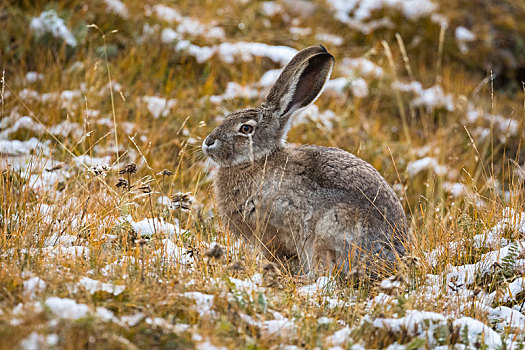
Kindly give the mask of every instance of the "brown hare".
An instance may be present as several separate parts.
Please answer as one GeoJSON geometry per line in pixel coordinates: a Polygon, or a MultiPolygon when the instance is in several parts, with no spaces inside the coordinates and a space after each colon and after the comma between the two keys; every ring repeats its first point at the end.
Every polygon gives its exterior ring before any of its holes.
{"type": "Polygon", "coordinates": [[[218,165],[218,171],[214,180],[215,195],[220,218],[228,229],[260,247],[268,258],[293,259],[298,263],[298,273],[314,276],[327,269],[331,272],[347,272],[354,266],[368,267],[371,274],[375,274],[379,265],[393,265],[397,258],[404,253],[408,234],[406,218],[401,204],[395,193],[382,176],[368,163],[341,149],[310,145],[291,146],[285,143],[293,115],[311,104],[317,99],[330,76],[335,58],[322,46],[313,46],[300,51],[285,68],[271,89],[265,102],[259,107],[230,114],[222,123],[207,136],[202,145],[202,151],[218,165]],[[374,265],[373,261],[382,261],[374,265]]]}

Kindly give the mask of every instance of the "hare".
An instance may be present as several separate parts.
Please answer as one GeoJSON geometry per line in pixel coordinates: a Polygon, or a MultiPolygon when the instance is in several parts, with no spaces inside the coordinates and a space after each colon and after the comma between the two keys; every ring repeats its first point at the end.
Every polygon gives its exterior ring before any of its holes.
{"type": "Polygon", "coordinates": [[[375,168],[352,154],[340,149],[311,145],[292,146],[285,143],[293,115],[311,104],[318,98],[331,74],[335,58],[321,45],[307,48],[299,52],[284,69],[260,107],[232,113],[204,139],[202,146],[203,153],[219,166],[213,184],[220,219],[226,228],[260,247],[267,257],[281,260],[296,259],[298,272],[313,277],[325,269],[346,273],[356,265],[370,267],[370,261],[378,259],[392,265],[400,255],[404,255],[408,232],[406,218],[401,203],[392,189],[375,168]]]}

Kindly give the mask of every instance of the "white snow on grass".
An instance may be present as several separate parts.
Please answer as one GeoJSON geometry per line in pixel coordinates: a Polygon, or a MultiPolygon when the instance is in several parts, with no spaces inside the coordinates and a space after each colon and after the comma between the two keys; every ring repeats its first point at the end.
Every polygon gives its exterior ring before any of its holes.
{"type": "Polygon", "coordinates": [[[57,345],[60,337],[56,334],[42,335],[36,332],[32,332],[30,335],[23,339],[20,343],[20,348],[26,350],[35,350],[51,348],[55,348],[57,345]]]}
{"type": "Polygon", "coordinates": [[[345,327],[335,332],[331,335],[326,338],[326,341],[330,344],[334,346],[339,346],[350,343],[351,341],[351,334],[352,330],[347,326],[345,326],[345,327]]]}
{"type": "Polygon", "coordinates": [[[233,82],[228,82],[225,92],[221,95],[216,95],[210,96],[210,102],[215,103],[221,103],[225,100],[229,100],[240,97],[248,99],[255,98],[259,97],[261,93],[260,93],[258,89],[252,88],[248,86],[243,86],[237,83],[233,82]]]}
{"type": "Polygon", "coordinates": [[[119,0],[104,0],[105,4],[107,8],[107,12],[110,13],[117,15],[125,19],[129,18],[129,12],[126,5],[121,1],[119,0]]]}
{"type": "Polygon", "coordinates": [[[200,292],[186,292],[182,295],[187,298],[195,301],[194,309],[199,313],[200,317],[213,315],[214,314],[212,310],[213,305],[214,297],[213,295],[204,294],[200,292]]]}
{"type": "MultiPolygon", "coordinates": [[[[501,264],[503,258],[505,258],[509,253],[510,246],[507,246],[494,251],[489,251],[482,256],[479,261],[473,264],[468,264],[457,266],[450,266],[447,273],[447,282],[448,284],[452,283],[457,286],[467,286],[473,284],[477,275],[483,276],[492,273],[492,267],[496,264],[501,264]]],[[[509,284],[509,295],[523,287],[524,286],[519,287],[520,283],[517,279],[518,282],[512,286],[512,290],[509,284]]],[[[525,240],[517,243],[519,248],[518,254],[525,251],[525,240]]],[[[496,295],[494,291],[494,296],[496,295]]]]}
{"type": "Polygon", "coordinates": [[[161,33],[161,41],[166,44],[182,40],[183,38],[181,34],[170,28],[164,28],[161,33]]]}
{"type": "Polygon", "coordinates": [[[214,345],[208,341],[204,341],[196,344],[195,347],[196,350],[227,350],[227,348],[223,346],[218,346],[214,345]]]}
{"type": "Polygon", "coordinates": [[[345,40],[341,36],[329,33],[317,33],[315,37],[317,41],[324,43],[327,43],[334,46],[339,46],[343,44],[345,40]]]}
{"type": "Polygon", "coordinates": [[[182,20],[183,17],[181,15],[178,10],[168,6],[160,4],[156,5],[154,5],[151,9],[154,14],[159,18],[164,21],[171,23],[182,20]]]}
{"type": "Polygon", "coordinates": [[[407,83],[403,83],[398,81],[394,81],[391,86],[393,90],[413,93],[414,97],[410,103],[414,107],[425,107],[427,114],[437,109],[445,109],[450,112],[455,110],[454,99],[452,95],[444,92],[443,88],[439,84],[426,89],[423,88],[420,82],[414,81],[407,83]]]}
{"type": "Polygon", "coordinates": [[[125,290],[126,286],[116,285],[99,281],[87,277],[83,277],[79,280],[78,285],[86,289],[87,293],[93,294],[101,291],[106,292],[117,296],[119,295],[125,290]]]}
{"type": "Polygon", "coordinates": [[[140,221],[136,222],[132,219],[131,215],[126,215],[128,216],[119,218],[119,222],[122,223],[128,222],[132,227],[134,231],[142,237],[150,237],[155,234],[166,233],[169,237],[173,237],[175,234],[180,232],[178,221],[175,221],[176,225],[169,223],[165,222],[162,218],[146,218],[140,221]]]}
{"type": "Polygon", "coordinates": [[[448,169],[445,165],[440,165],[437,159],[433,157],[424,157],[424,158],[409,162],[407,165],[406,170],[409,176],[413,177],[423,171],[427,170],[431,170],[437,175],[442,176],[448,173],[448,169]]]}
{"type": "Polygon", "coordinates": [[[232,277],[229,277],[230,282],[234,284],[237,291],[246,293],[252,297],[255,292],[262,292],[266,289],[262,285],[263,280],[261,274],[257,273],[250,278],[243,280],[232,277]]]}
{"type": "Polygon", "coordinates": [[[38,148],[43,146],[38,139],[34,138],[25,141],[13,140],[4,140],[0,139],[0,154],[8,154],[16,156],[23,155],[27,155],[38,148]]]}
{"type": "Polygon", "coordinates": [[[27,116],[21,116],[14,120],[8,128],[7,125],[11,122],[10,118],[5,118],[2,123],[0,123],[3,129],[0,133],[0,137],[7,139],[11,133],[15,133],[20,130],[26,130],[36,134],[41,135],[45,131],[45,127],[35,121],[31,117],[27,116]]]}
{"type": "Polygon", "coordinates": [[[467,328],[468,333],[468,339],[470,344],[474,344],[478,340],[482,339],[483,343],[491,349],[501,348],[502,344],[501,335],[480,321],[469,317],[463,317],[452,322],[453,326],[461,327],[459,331],[461,335],[464,329],[467,328]]]}
{"type": "Polygon", "coordinates": [[[333,291],[335,287],[335,281],[327,277],[322,276],[317,279],[315,283],[298,288],[297,292],[301,295],[306,297],[310,297],[314,295],[321,294],[325,294],[329,293],[333,291]]]}
{"type": "Polygon", "coordinates": [[[32,18],[30,24],[30,29],[35,33],[37,37],[41,37],[45,35],[45,34],[49,34],[56,38],[60,38],[64,40],[66,44],[72,47],[77,47],[77,41],[73,35],[69,30],[65,24],[63,19],[58,16],[55,10],[51,9],[53,10],[44,11],[37,17],[32,18]]]}
{"type": "Polygon", "coordinates": [[[44,292],[46,288],[46,284],[44,280],[37,276],[28,279],[23,282],[24,291],[28,294],[32,296],[33,296],[38,293],[44,292]]]}
{"type": "Polygon", "coordinates": [[[202,23],[196,19],[188,17],[182,17],[179,21],[176,31],[181,34],[185,34],[191,36],[203,36],[207,38],[221,40],[225,40],[225,33],[223,29],[214,25],[213,23],[205,24],[202,23]]]}
{"type": "Polygon", "coordinates": [[[359,57],[355,58],[346,57],[342,59],[338,69],[341,73],[347,76],[357,76],[375,78],[381,78],[384,73],[384,69],[371,61],[363,57],[359,57]]]}
{"type": "Polygon", "coordinates": [[[144,96],[141,100],[145,103],[148,110],[155,119],[162,117],[166,117],[170,114],[171,110],[175,107],[177,103],[177,99],[168,99],[156,96],[144,96]]]}
{"type": "Polygon", "coordinates": [[[40,73],[33,71],[29,71],[31,72],[27,72],[25,78],[28,83],[34,83],[43,79],[44,77],[44,75],[40,73]]]}
{"type": "Polygon", "coordinates": [[[206,61],[214,55],[217,54],[220,59],[227,63],[233,63],[236,58],[246,62],[250,62],[256,57],[264,57],[269,59],[284,66],[293,58],[298,51],[290,47],[284,46],[274,46],[263,43],[253,42],[237,42],[235,43],[225,42],[215,46],[198,46],[193,44],[187,40],[181,40],[175,47],[176,51],[184,51],[191,56],[195,57],[198,63],[202,63],[206,61]]]}
{"type": "Polygon", "coordinates": [[[493,292],[494,297],[498,299],[499,302],[503,302],[516,301],[516,296],[521,293],[525,292],[525,277],[520,277],[515,280],[507,285],[503,290],[503,294],[498,296],[497,292],[493,292]]]}
{"type": "Polygon", "coordinates": [[[458,47],[463,54],[467,53],[468,52],[468,48],[467,43],[475,40],[476,38],[475,34],[466,28],[461,26],[458,26],[455,31],[455,37],[458,47]]]}
{"type": "Polygon", "coordinates": [[[48,297],[44,304],[56,317],[65,319],[74,320],[87,317],[89,314],[89,307],[84,304],[79,304],[74,300],[66,298],[52,297],[48,297]]]}
{"type": "Polygon", "coordinates": [[[389,28],[393,27],[393,23],[390,18],[386,17],[375,19],[373,14],[381,10],[395,10],[400,11],[405,18],[411,21],[415,21],[423,17],[433,15],[437,9],[437,4],[429,0],[328,0],[327,3],[335,12],[334,16],[339,21],[346,24],[351,28],[360,31],[364,34],[369,34],[379,28],[389,28]]]}

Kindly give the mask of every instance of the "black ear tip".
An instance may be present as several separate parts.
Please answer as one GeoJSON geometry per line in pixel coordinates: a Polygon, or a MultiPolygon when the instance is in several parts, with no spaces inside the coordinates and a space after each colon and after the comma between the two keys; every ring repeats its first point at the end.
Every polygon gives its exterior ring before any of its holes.
{"type": "Polygon", "coordinates": [[[322,50],[322,51],[327,53],[328,52],[326,48],[322,45],[319,45],[319,46],[322,50]]]}

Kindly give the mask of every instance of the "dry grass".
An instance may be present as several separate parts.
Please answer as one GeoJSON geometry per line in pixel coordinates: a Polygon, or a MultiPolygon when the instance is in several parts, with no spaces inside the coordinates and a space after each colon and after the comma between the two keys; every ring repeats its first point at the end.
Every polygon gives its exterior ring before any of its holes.
{"type": "MultiPolygon", "coordinates": [[[[156,16],[146,17],[143,1],[126,1],[130,15],[128,21],[106,13],[103,1],[20,2],[2,3],[1,64],[5,74],[2,120],[14,115],[27,116],[44,129],[40,134],[22,127],[9,135],[9,139],[27,140],[35,136],[47,148],[25,155],[1,154],[0,274],[0,348],[12,349],[33,332],[59,335],[58,348],[191,348],[205,340],[231,348],[276,348],[280,343],[309,348],[328,346],[326,338],[344,325],[351,326],[353,342],[380,349],[396,341],[406,344],[414,341],[409,335],[375,329],[362,319],[397,316],[414,309],[454,314],[463,302],[445,295],[428,301],[423,290],[427,273],[440,274],[449,266],[476,262],[485,251],[472,245],[473,236],[489,230],[500,218],[505,206],[523,212],[523,183],[510,159],[522,164],[523,154],[521,146],[525,116],[525,94],[513,88],[494,90],[474,59],[458,55],[450,30],[445,33],[441,57],[438,53],[440,28],[424,19],[418,26],[393,18],[406,48],[406,59],[394,31],[384,30],[365,36],[335,21],[321,0],[319,10],[311,18],[299,20],[298,27],[313,27],[312,34],[296,37],[288,31],[290,23],[278,15],[262,20],[259,2],[225,1],[181,1],[171,5],[205,23],[216,19],[230,41],[255,41],[301,48],[317,42],[313,32],[320,31],[341,35],[345,44],[328,48],[337,58],[364,56],[385,69],[382,78],[369,80],[370,94],[364,98],[326,94],[317,101],[320,110],[330,109],[337,115],[332,128],[321,128],[314,122],[297,125],[289,134],[289,142],[318,144],[343,148],[372,163],[399,192],[416,239],[409,253],[418,260],[405,268],[406,291],[394,293],[396,302],[365,307],[366,303],[381,291],[378,286],[362,280],[339,280],[328,296],[350,303],[330,308],[322,295],[306,296],[298,291],[306,283],[285,272],[268,272],[253,250],[221,230],[215,218],[209,167],[199,150],[201,141],[217,123],[217,116],[261,101],[238,98],[216,105],[204,97],[222,94],[229,80],[244,85],[257,81],[264,72],[279,66],[261,57],[249,62],[225,63],[215,56],[201,65],[194,58],[159,41],[158,35],[139,41],[144,23],[166,27],[156,16]],[[31,309],[31,302],[42,302],[53,296],[73,299],[91,308],[104,307],[119,317],[141,313],[145,316],[132,325],[104,322],[92,314],[74,321],[58,318],[48,309],[31,309]],[[396,80],[409,81],[412,77],[427,87],[437,82],[456,99],[454,111],[411,106],[412,94],[393,91],[390,84],[396,80]],[[29,29],[29,19],[50,8],[56,10],[81,41],[75,49],[50,36],[36,39],[29,29]],[[123,217],[135,222],[151,217],[180,226],[170,240],[192,257],[192,265],[175,263],[167,258],[165,232],[158,232],[144,240],[123,217]],[[513,135],[489,119],[465,123],[468,102],[486,112],[516,120],[518,131],[513,135]],[[245,321],[244,314],[262,321],[276,319],[275,310],[295,322],[295,331],[271,334],[245,321]],[[154,119],[141,97],[157,95],[178,100],[168,116],[154,119]],[[107,292],[90,293],[85,287],[73,287],[84,276],[125,287],[124,292],[116,296],[107,292]],[[430,169],[411,175],[406,166],[428,154],[448,169],[441,175],[430,169]],[[192,299],[183,295],[190,290],[213,295],[212,318],[195,310],[192,299]],[[174,209],[159,203],[157,199],[191,191],[194,199],[190,210],[174,209]],[[41,94],[76,89],[82,93],[67,104],[60,99],[28,98],[22,91],[27,88],[41,94]],[[229,277],[248,279],[261,272],[264,289],[248,292],[238,289],[229,277]],[[106,157],[108,169],[95,168],[74,160],[79,156],[106,157]],[[29,294],[23,282],[36,275],[45,281],[45,289],[29,294]],[[66,245],[86,247],[85,251],[72,254],[54,242],[61,237],[75,237],[66,245]],[[62,134],[52,128],[65,120],[77,124],[77,130],[62,134]],[[225,254],[216,258],[206,255],[212,241],[226,248],[225,254]],[[436,265],[432,265],[427,254],[440,245],[446,248],[436,265]],[[42,79],[30,84],[24,77],[29,70],[44,74],[42,79]],[[446,183],[462,183],[466,190],[456,197],[446,183]],[[131,162],[139,164],[137,173],[118,174],[131,162]],[[53,176],[60,178],[42,189],[34,184],[53,176]],[[188,331],[173,330],[177,323],[189,324],[188,331]],[[449,249],[449,242],[462,242],[461,250],[449,249]],[[318,324],[319,316],[333,319],[328,324],[318,324]],[[421,45],[412,45],[420,31],[421,45]],[[152,324],[154,318],[162,318],[164,323],[152,324]],[[91,110],[99,111],[98,116],[88,116],[91,110]],[[87,27],[94,22],[101,29],[87,27]],[[22,312],[13,311],[22,303],[22,312]]],[[[468,289],[496,290],[518,276],[494,276],[492,280],[480,280],[468,289]]],[[[461,314],[488,322],[485,312],[473,304],[461,314]]],[[[454,344],[456,335],[452,329],[445,336],[442,344],[454,344]]],[[[523,232],[512,231],[505,237],[515,241],[523,238],[523,232]]],[[[192,41],[205,46],[214,41],[201,36],[192,41]]],[[[507,336],[517,331],[509,328],[507,336]]]]}

